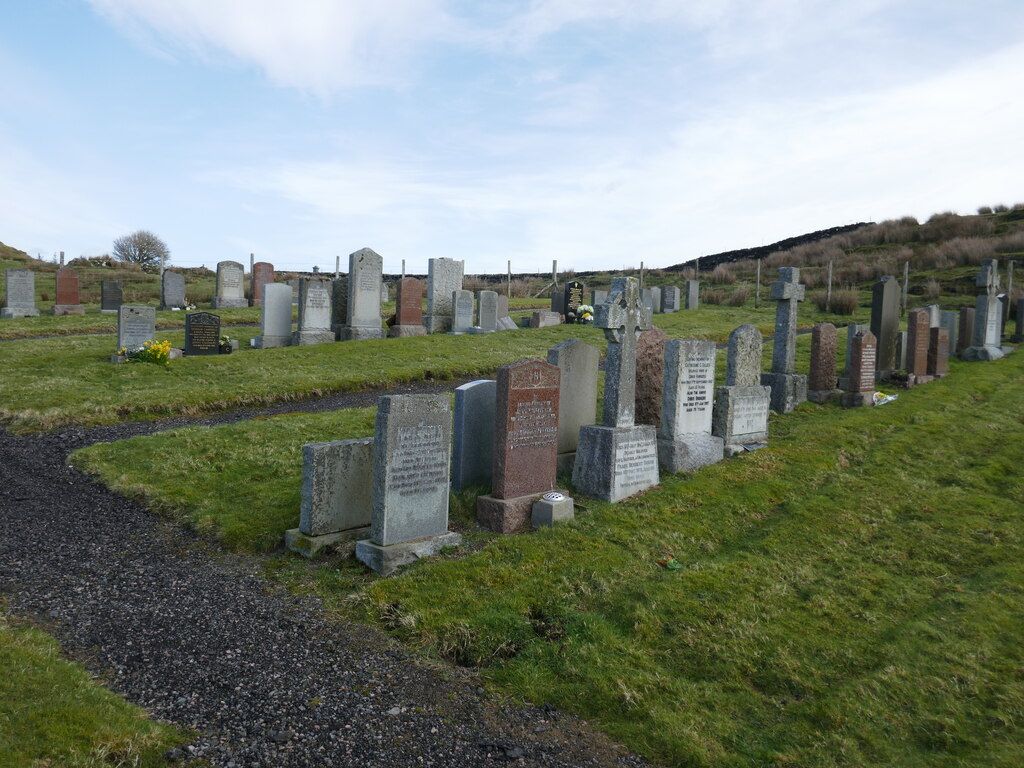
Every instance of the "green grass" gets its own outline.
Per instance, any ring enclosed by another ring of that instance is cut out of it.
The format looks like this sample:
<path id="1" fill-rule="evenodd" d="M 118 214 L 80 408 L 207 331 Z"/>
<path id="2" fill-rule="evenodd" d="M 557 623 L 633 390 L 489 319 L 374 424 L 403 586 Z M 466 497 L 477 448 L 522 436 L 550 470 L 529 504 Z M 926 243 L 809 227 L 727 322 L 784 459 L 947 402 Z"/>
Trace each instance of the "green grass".
<path id="1" fill-rule="evenodd" d="M 145 713 L 94 682 L 83 668 L 63 658 L 57 643 L 45 633 L 33 628 L 15 625 L 0 611 L 0 666 L 5 672 L 0 678 L 0 764 L 6 768 L 41 768 L 48 766 L 67 768 L 111 768 L 122 766 L 154 767 L 167 765 L 161 756 L 168 748 L 184 742 L 186 738 L 174 728 L 146 719 Z"/>
<path id="2" fill-rule="evenodd" d="M 98 305 L 89 308 L 85 315 L 54 316 L 43 314 L 37 317 L 0 321 L 0 340 L 13 340 L 44 336 L 69 336 L 93 334 L 114 334 L 117 330 L 117 314 L 101 314 Z M 222 325 L 258 324 L 260 320 L 260 308 L 241 308 L 235 309 L 215 310 L 221 318 Z M 160 311 L 155 314 L 157 331 L 169 329 L 184 329 L 186 312 L 181 311 Z"/>
<path id="3" fill-rule="evenodd" d="M 319 592 L 330 611 L 378 622 L 409 644 L 459 664 L 478 666 L 496 689 L 540 703 L 547 701 L 591 719 L 633 749 L 671 764 L 701 766 L 1017 766 L 1023 753 L 1024 675 L 1019 639 L 1024 630 L 1024 438 L 1024 353 L 991 364 L 954 363 L 949 378 L 906 392 L 885 407 L 850 410 L 806 404 L 793 414 L 772 419 L 770 448 L 687 475 L 665 476 L 660 487 L 618 505 L 582 499 L 575 522 L 524 536 L 469 535 L 482 549 L 421 564 L 392 579 L 378 580 L 351 562 L 314 566 L 290 556 L 271 560 L 271 571 L 294 588 Z M 73 455 L 77 465 L 236 546 L 265 551 L 298 519 L 301 442 L 370 435 L 372 409 L 345 413 L 285 417 L 209 429 L 191 429 L 86 449 Z M 471 518 L 472 494 L 456 498 L 452 515 L 460 527 Z M 669 551 L 685 565 L 681 571 L 662 570 L 655 560 Z"/>

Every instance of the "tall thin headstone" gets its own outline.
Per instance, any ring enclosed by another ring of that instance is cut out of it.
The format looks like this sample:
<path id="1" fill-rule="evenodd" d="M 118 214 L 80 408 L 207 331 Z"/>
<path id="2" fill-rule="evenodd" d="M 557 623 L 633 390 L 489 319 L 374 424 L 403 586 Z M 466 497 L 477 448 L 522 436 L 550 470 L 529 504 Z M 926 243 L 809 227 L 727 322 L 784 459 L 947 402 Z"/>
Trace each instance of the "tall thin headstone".
<path id="1" fill-rule="evenodd" d="M 464 262 L 446 258 L 435 258 L 428 261 L 427 314 L 424 318 L 423 323 L 428 333 L 438 333 L 452 330 L 453 311 L 453 293 L 462 289 Z"/>
<path id="2" fill-rule="evenodd" d="M 1017 343 L 1024 341 L 1024 298 L 1020 298 L 1017 302 L 1015 310 L 1016 315 L 1015 320 L 1015 332 L 1010 340 Z M 955 348 L 956 344 L 951 341 L 951 348 Z"/>
<path id="3" fill-rule="evenodd" d="M 35 286 L 34 273 L 27 269 L 7 269 L 5 273 L 5 299 L 3 307 L 0 311 L 0 318 L 10 319 L 40 316 L 40 312 L 35 303 Z"/>
<path id="4" fill-rule="evenodd" d="M 751 324 L 743 324 L 730 334 L 728 349 L 726 385 L 717 389 L 713 414 L 712 434 L 723 439 L 725 456 L 733 456 L 739 453 L 761 447 L 768 438 L 768 417 L 772 387 L 759 385 L 763 342 L 759 330 Z"/>
<path id="5" fill-rule="evenodd" d="M 262 306 L 263 290 L 265 285 L 275 282 L 276 278 L 275 270 L 273 264 L 266 262 L 256 262 L 252 265 L 251 280 L 251 302 L 252 306 Z"/>
<path id="6" fill-rule="evenodd" d="M 924 308 L 912 310 L 908 315 L 907 348 L 906 368 L 909 382 L 913 384 L 922 384 L 932 381 L 931 377 L 927 373 L 927 360 L 930 341 L 930 311 Z"/>
<path id="7" fill-rule="evenodd" d="M 389 336 L 399 338 L 425 335 L 427 330 L 423 327 L 422 298 L 422 282 L 415 278 L 401 278 L 398 283 L 396 297 L 396 316 L 394 325 L 389 329 Z"/>
<path id="8" fill-rule="evenodd" d="M 340 340 L 345 341 L 356 340 L 379 339 L 384 338 L 385 332 L 381 323 L 381 303 L 382 257 L 370 248 L 364 248 L 349 255 L 349 262 L 346 325 L 340 331 Z"/>
<path id="9" fill-rule="evenodd" d="M 498 368 L 494 449 L 491 494 L 477 497 L 477 521 L 484 527 L 497 532 L 508 533 L 521 529 L 529 523 L 533 505 L 540 495 L 555 488 L 559 409 L 559 385 L 560 373 L 558 367 L 537 360 L 524 360 Z"/>
<path id="10" fill-rule="evenodd" d="M 663 395 L 665 347 L 667 336 L 664 331 L 653 324 L 652 327 L 642 333 L 637 341 L 636 358 L 635 405 L 634 415 L 636 423 L 653 425 L 657 429 L 660 424 Z"/>
<path id="11" fill-rule="evenodd" d="M 261 308 L 261 334 L 256 340 L 254 346 L 264 349 L 287 346 L 292 344 L 292 287 L 286 283 L 270 283 L 263 286 L 263 300 Z"/>
<path id="12" fill-rule="evenodd" d="M 217 264 L 216 294 L 212 301 L 212 307 L 216 309 L 236 308 L 247 307 L 249 303 L 244 294 L 244 268 L 241 263 L 233 261 L 222 261 Z"/>
<path id="13" fill-rule="evenodd" d="M 357 541 L 356 558 L 383 576 L 393 574 L 400 566 L 440 552 L 443 548 L 461 543 L 461 535 L 448 530 L 449 477 L 452 415 L 447 394 L 386 395 L 380 399 L 376 416 L 373 453 L 371 534 L 368 539 Z"/>
<path id="14" fill-rule="evenodd" d="M 497 311 L 498 323 L 498 330 L 515 330 L 517 327 L 514 320 L 510 317 L 509 310 L 509 297 L 505 295 L 498 295 Z"/>
<path id="15" fill-rule="evenodd" d="M 770 285 L 770 297 L 776 301 L 776 319 L 771 372 L 762 374 L 760 384 L 772 387 L 771 409 L 780 414 L 788 413 L 807 399 L 807 375 L 795 374 L 795 359 L 798 303 L 805 297 L 805 286 L 799 282 L 799 269 L 794 267 L 780 267 L 778 280 Z"/>
<path id="16" fill-rule="evenodd" d="M 55 275 L 56 300 L 52 310 L 53 315 L 78 315 L 85 314 L 85 309 L 81 302 L 79 283 L 79 277 L 77 271 L 70 267 L 60 267 Z"/>
<path id="17" fill-rule="evenodd" d="M 899 331 L 900 317 L 899 305 L 900 299 L 899 286 L 894 276 L 886 275 L 872 286 L 872 304 L 870 329 L 877 340 L 878 376 L 885 377 L 897 369 L 895 358 L 896 335 Z"/>
<path id="18" fill-rule="evenodd" d="M 1001 345 L 1002 317 L 1002 303 L 999 297 L 1000 278 L 998 272 L 998 260 L 990 259 L 985 261 L 976 279 L 976 286 L 985 290 L 977 297 L 975 308 L 975 320 L 973 340 L 970 346 L 963 351 L 962 358 L 967 361 L 995 360 L 1003 357 Z"/>
<path id="19" fill-rule="evenodd" d="M 686 283 L 685 309 L 690 310 L 698 309 L 699 305 L 699 292 L 700 284 L 699 280 L 687 280 Z"/>
<path id="20" fill-rule="evenodd" d="M 452 303 L 453 308 L 452 327 L 450 333 L 455 334 L 465 334 L 473 327 L 474 301 L 472 292 L 467 290 L 458 290 L 453 292 Z"/>
<path id="21" fill-rule="evenodd" d="M 493 291 L 485 290 L 477 293 L 477 324 L 469 329 L 470 333 L 482 334 L 493 333 L 498 329 L 498 294 Z"/>
<path id="22" fill-rule="evenodd" d="M 857 332 L 854 337 L 851 350 L 852 354 L 847 390 L 842 396 L 841 401 L 842 406 L 846 408 L 874 405 L 874 398 L 877 346 L 875 338 L 870 330 Z"/>
<path id="23" fill-rule="evenodd" d="M 810 368 L 808 383 L 808 399 L 816 403 L 823 404 L 840 393 L 836 385 L 837 329 L 832 323 L 818 323 L 812 329 Z"/>
<path id="24" fill-rule="evenodd" d="M 654 426 L 634 424 L 636 361 L 636 345 L 640 334 L 651 327 L 651 313 L 641 305 L 638 280 L 630 277 L 615 277 L 607 301 L 595 308 L 595 326 L 604 330 L 608 344 L 602 424 L 582 427 L 573 471 L 573 485 L 590 496 L 608 501 L 620 500 L 659 483 L 656 435 Z"/>
<path id="25" fill-rule="evenodd" d="M 658 432 L 658 454 L 660 467 L 672 473 L 695 471 L 701 467 L 720 461 L 724 456 L 724 443 L 721 437 L 712 435 L 716 346 L 713 341 L 690 339 L 671 339 L 665 345 L 664 380 L 661 417 Z"/>
<path id="26" fill-rule="evenodd" d="M 557 468 L 559 473 L 572 473 L 581 427 L 592 425 L 596 422 L 596 408 L 600 351 L 578 339 L 569 339 L 548 350 L 546 362 L 560 369 L 560 384 L 558 430 Z"/>
<path id="27" fill-rule="evenodd" d="M 293 335 L 292 344 L 300 346 L 332 342 L 337 338 L 331 327 L 332 315 L 332 281 L 328 278 L 313 277 L 300 279 L 298 321 L 296 330 Z"/>
<path id="28" fill-rule="evenodd" d="M 941 314 L 940 326 L 947 329 L 948 341 L 948 345 L 947 356 L 954 354 L 958 343 L 958 316 L 956 312 L 952 311 L 943 311 Z"/>
<path id="29" fill-rule="evenodd" d="M 581 304 L 585 303 L 583 298 L 585 289 L 584 284 L 578 281 L 573 280 L 566 283 L 564 288 L 563 312 L 570 323 L 575 321 L 578 313 L 578 308 Z"/>
<path id="30" fill-rule="evenodd" d="M 122 282 L 119 280 L 101 280 L 101 296 L 100 309 L 101 313 L 110 314 L 117 313 L 123 302 L 123 295 Z"/>
<path id="31" fill-rule="evenodd" d="M 948 365 L 950 345 L 948 328 L 941 326 L 930 329 L 930 338 L 927 363 L 927 374 L 936 379 L 941 379 L 949 373 Z"/>
<path id="32" fill-rule="evenodd" d="M 471 485 L 483 485 L 490 491 L 493 467 L 493 456 L 495 436 L 496 400 L 497 384 L 495 380 L 476 380 L 455 388 L 452 455 L 451 486 L 453 490 L 461 490 Z"/>
<path id="33" fill-rule="evenodd" d="M 959 312 L 958 335 L 957 345 L 955 349 L 958 356 L 963 357 L 965 350 L 972 345 L 974 336 L 975 318 L 976 309 L 973 307 L 962 307 Z"/>
<path id="34" fill-rule="evenodd" d="M 165 270 L 161 277 L 161 291 L 160 310 L 180 309 L 185 307 L 185 278 L 183 273 Z"/>

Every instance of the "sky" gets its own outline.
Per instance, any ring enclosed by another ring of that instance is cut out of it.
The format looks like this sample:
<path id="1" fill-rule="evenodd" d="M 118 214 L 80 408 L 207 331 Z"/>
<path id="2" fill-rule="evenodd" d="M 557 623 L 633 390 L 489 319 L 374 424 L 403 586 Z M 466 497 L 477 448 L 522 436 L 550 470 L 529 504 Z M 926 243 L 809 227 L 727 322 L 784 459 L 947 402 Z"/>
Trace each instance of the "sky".
<path id="1" fill-rule="evenodd" d="M 464 259 L 466 274 L 549 271 L 556 258 L 561 271 L 665 267 L 709 253 L 756 246 L 831 226 L 940 212 L 973 213 L 979 205 L 1024 203 L 1024 2 L 1007 0 L 497 0 L 6 0 L 0 4 L 0 241 L 44 258 L 106 254 L 115 238 L 142 228 L 154 232 L 170 246 L 172 266 L 214 266 L 219 260 L 270 261 L 280 270 L 334 269 L 336 259 L 368 246 L 382 255 L 386 273 L 425 274 L 429 257 Z"/>

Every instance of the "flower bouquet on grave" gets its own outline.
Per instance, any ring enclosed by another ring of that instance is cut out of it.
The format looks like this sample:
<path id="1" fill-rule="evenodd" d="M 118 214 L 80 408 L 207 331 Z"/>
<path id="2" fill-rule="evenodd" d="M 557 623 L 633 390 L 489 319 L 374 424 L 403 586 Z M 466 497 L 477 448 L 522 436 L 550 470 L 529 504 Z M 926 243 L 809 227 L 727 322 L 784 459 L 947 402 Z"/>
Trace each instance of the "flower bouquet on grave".
<path id="1" fill-rule="evenodd" d="M 219 343 L 218 350 L 219 354 L 231 354 L 233 350 L 233 341 L 228 335 L 224 335 L 219 338 Z"/>
<path id="2" fill-rule="evenodd" d="M 592 324 L 594 317 L 594 308 L 590 305 L 582 304 L 577 307 L 576 318 L 575 322 L 579 324 Z"/>
<path id="3" fill-rule="evenodd" d="M 168 367 L 170 363 L 171 342 L 167 340 L 157 341 L 152 340 L 144 342 L 143 346 L 133 349 L 122 347 L 117 353 L 125 358 L 126 363 L 147 362 Z"/>

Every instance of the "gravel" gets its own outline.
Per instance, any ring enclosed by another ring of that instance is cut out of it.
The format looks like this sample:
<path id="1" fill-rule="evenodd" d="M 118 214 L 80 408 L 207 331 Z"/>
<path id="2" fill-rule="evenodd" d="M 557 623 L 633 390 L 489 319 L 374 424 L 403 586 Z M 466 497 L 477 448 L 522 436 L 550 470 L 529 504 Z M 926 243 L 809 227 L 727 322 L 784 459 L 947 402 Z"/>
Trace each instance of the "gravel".
<path id="1" fill-rule="evenodd" d="M 333 396 L 310 402 L 236 411 L 201 419 L 173 419 L 16 437 L 0 431 L 0 593 L 8 598 L 7 611 L 37 621 L 57 637 L 67 651 L 115 690 L 161 719 L 195 731 L 197 738 L 165 756 L 171 766 L 200 758 L 215 767 L 246 768 L 289 766 L 647 766 L 580 720 L 549 707 L 524 707 L 487 696 L 473 672 L 438 665 L 410 656 L 390 638 L 371 628 L 326 619 L 315 599 L 294 597 L 261 577 L 259 558 L 228 554 L 182 529 L 164 522 L 66 465 L 67 453 L 79 447 L 192 423 L 226 423 L 263 414 L 373 405 L 382 391 Z M 389 392 L 448 391 L 461 381 L 400 388 Z"/>

